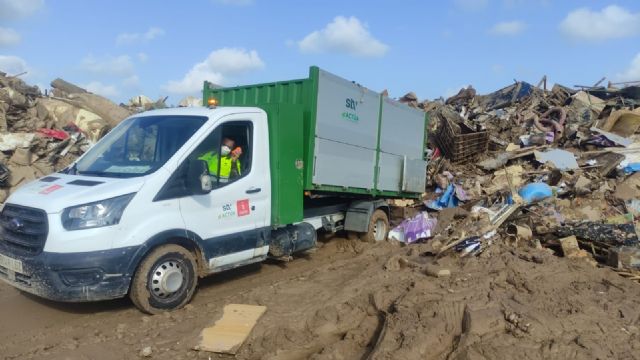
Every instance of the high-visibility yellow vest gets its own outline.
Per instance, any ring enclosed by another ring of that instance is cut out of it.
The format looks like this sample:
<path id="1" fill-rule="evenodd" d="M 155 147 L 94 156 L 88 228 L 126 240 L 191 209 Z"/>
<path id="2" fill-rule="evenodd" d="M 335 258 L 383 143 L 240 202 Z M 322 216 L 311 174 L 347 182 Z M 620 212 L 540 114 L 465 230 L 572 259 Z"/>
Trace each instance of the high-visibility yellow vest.
<path id="1" fill-rule="evenodd" d="M 212 151 L 210 151 L 200 156 L 198 159 L 206 161 L 208 165 L 208 169 L 210 174 L 217 176 L 222 180 L 228 180 L 231 174 L 232 164 L 234 162 L 230 156 L 222 156 L 219 160 L 219 155 Z M 241 175 L 241 167 L 240 160 L 235 160 L 238 175 Z M 218 164 L 220 164 L 220 170 L 218 173 Z"/>

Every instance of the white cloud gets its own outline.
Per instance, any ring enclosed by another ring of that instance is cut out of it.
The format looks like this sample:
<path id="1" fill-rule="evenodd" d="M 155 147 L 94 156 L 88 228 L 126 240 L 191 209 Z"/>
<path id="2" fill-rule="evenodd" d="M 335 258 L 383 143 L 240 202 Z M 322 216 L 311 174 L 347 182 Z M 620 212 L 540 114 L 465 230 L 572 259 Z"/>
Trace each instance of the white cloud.
<path id="1" fill-rule="evenodd" d="M 44 0 L 0 0 L 0 20 L 15 20 L 29 16 L 41 9 L 44 5 Z"/>
<path id="2" fill-rule="evenodd" d="M 148 56 L 147 54 L 143 52 L 139 52 L 137 55 L 138 61 L 142 63 L 144 63 L 148 60 Z"/>
<path id="3" fill-rule="evenodd" d="M 131 59 L 128 55 L 123 55 L 115 57 L 109 56 L 99 59 L 92 55 L 89 55 L 82 60 L 81 67 L 86 70 L 95 74 L 116 76 L 123 77 L 127 77 L 134 74 L 134 65 Z"/>
<path id="4" fill-rule="evenodd" d="M 488 4 L 488 0 L 454 0 L 454 3 L 456 7 L 462 10 L 467 11 L 475 11 L 480 10 L 486 8 Z"/>
<path id="5" fill-rule="evenodd" d="M 264 64 L 255 50 L 249 51 L 239 48 L 222 48 L 212 52 L 205 60 L 194 65 L 181 80 L 173 80 L 168 82 L 163 88 L 167 91 L 173 93 L 184 94 L 195 93 L 201 90 L 205 80 L 218 84 L 222 84 L 226 82 L 228 78 L 246 73 L 250 71 L 264 68 Z"/>
<path id="6" fill-rule="evenodd" d="M 631 62 L 625 71 L 616 75 L 617 81 L 640 81 L 640 53 L 638 53 Z"/>
<path id="7" fill-rule="evenodd" d="M 509 21 L 505 22 L 500 22 L 494 25 L 489 31 L 492 35 L 509 36 L 513 36 L 518 34 L 522 32 L 526 28 L 526 24 L 521 21 Z"/>
<path id="8" fill-rule="evenodd" d="M 165 34 L 165 32 L 163 29 L 156 27 L 150 27 L 146 32 L 142 33 L 122 33 L 117 36 L 116 41 L 116 45 L 122 45 L 140 43 L 148 42 L 153 40 Z"/>
<path id="9" fill-rule="evenodd" d="M 93 81 L 89 83 L 82 86 L 90 92 L 103 96 L 108 97 L 115 97 L 119 95 L 119 92 L 116 86 L 103 84 L 102 82 L 97 81 Z"/>
<path id="10" fill-rule="evenodd" d="M 139 86 L 140 82 L 138 75 L 132 75 L 122 80 L 122 84 L 127 87 L 135 87 Z"/>
<path id="11" fill-rule="evenodd" d="M 6 55 L 0 55 L 0 71 L 4 72 L 10 75 L 15 75 L 23 73 L 29 71 L 29 68 L 26 62 L 21 58 L 16 56 Z"/>
<path id="12" fill-rule="evenodd" d="M 222 5 L 244 6 L 252 5 L 253 4 L 253 0 L 214 0 L 214 2 L 215 2 Z"/>
<path id="13" fill-rule="evenodd" d="M 633 13 L 626 9 L 615 5 L 611 5 L 604 8 L 600 11 L 593 11 L 588 8 L 580 8 L 570 12 L 560 24 L 560 28 L 563 33 L 570 37 L 578 40 L 591 41 L 602 41 L 612 39 L 630 37 L 640 34 L 640 13 Z"/>
<path id="14" fill-rule="evenodd" d="M 303 38 L 298 44 L 299 49 L 303 52 L 310 53 L 325 53 L 329 52 L 344 53 L 355 56 L 368 57 L 379 57 L 384 55 L 388 51 L 389 46 L 374 38 L 369 32 L 366 25 L 362 23 L 355 17 L 348 17 L 338 16 L 322 30 L 314 31 Z"/>
<path id="15" fill-rule="evenodd" d="M 20 35 L 14 30 L 10 28 L 8 28 L 0 27 L 0 47 L 5 46 L 11 46 L 20 43 L 21 39 Z"/>

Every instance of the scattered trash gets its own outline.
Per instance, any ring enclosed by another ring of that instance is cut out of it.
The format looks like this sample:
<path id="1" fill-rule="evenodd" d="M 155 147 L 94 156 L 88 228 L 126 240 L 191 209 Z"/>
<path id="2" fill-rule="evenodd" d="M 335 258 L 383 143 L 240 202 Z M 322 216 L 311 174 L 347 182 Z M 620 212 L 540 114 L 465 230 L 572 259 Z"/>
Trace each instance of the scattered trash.
<path id="1" fill-rule="evenodd" d="M 462 257 L 479 252 L 481 245 L 479 236 L 475 236 L 467 238 L 460 243 L 453 248 L 458 252 L 460 252 Z"/>
<path id="2" fill-rule="evenodd" d="M 558 240 L 561 246 L 562 252 L 565 257 L 580 257 L 583 253 L 585 251 L 580 249 L 578 243 L 576 236 L 571 236 L 563 238 Z"/>
<path id="3" fill-rule="evenodd" d="M 140 356 L 143 357 L 151 357 L 152 355 L 152 348 L 148 346 L 144 348 L 140 351 Z"/>
<path id="4" fill-rule="evenodd" d="M 144 95 L 139 95 L 133 97 L 129 100 L 128 105 L 132 107 L 136 107 L 147 108 L 151 106 L 154 102 L 153 100 L 148 97 Z"/>
<path id="5" fill-rule="evenodd" d="M 468 161 L 481 155 L 487 151 L 488 141 L 488 133 L 485 131 L 478 131 L 469 126 L 459 114 L 446 107 L 442 107 L 432 115 L 436 117 L 440 123 L 439 133 L 437 133 L 436 140 L 447 158 L 454 162 Z"/>
<path id="6" fill-rule="evenodd" d="M 542 200 L 552 196 L 553 195 L 553 191 L 551 187 L 545 183 L 530 183 L 521 188 L 518 193 L 521 196 L 525 203 L 530 203 Z"/>
<path id="7" fill-rule="evenodd" d="M 49 129 L 43 128 L 37 130 L 38 134 L 43 135 L 41 136 L 52 138 L 58 140 L 64 140 L 68 138 L 69 134 L 63 130 Z"/>
<path id="8" fill-rule="evenodd" d="M 636 133 L 640 127 L 640 110 L 637 109 L 633 111 L 623 110 L 613 111 L 609 116 L 604 124 L 603 123 L 602 129 L 625 138 L 629 137 Z"/>
<path id="9" fill-rule="evenodd" d="M 571 152 L 559 149 L 554 149 L 543 152 L 539 151 L 535 151 L 534 153 L 536 160 L 544 164 L 548 162 L 552 163 L 555 168 L 561 170 L 572 170 L 580 168 L 574 156 Z"/>
<path id="10" fill-rule="evenodd" d="M 459 203 L 459 200 L 457 196 L 456 187 L 452 184 L 448 184 L 443 194 L 437 199 L 426 203 L 427 207 L 434 210 L 441 210 L 444 208 L 448 208 L 457 207 Z"/>
<path id="11" fill-rule="evenodd" d="M 408 244 L 416 242 L 422 239 L 427 239 L 433 236 L 432 232 L 437 227 L 437 219 L 429 217 L 427 212 L 423 212 L 410 219 L 405 220 L 399 225 L 389 232 L 389 238 Z"/>
<path id="12" fill-rule="evenodd" d="M 0 186 L 4 187 L 4 186 L 8 185 L 6 183 L 9 178 L 10 174 L 10 171 L 4 164 L 0 163 Z"/>
<path id="13" fill-rule="evenodd" d="M 633 140 L 623 137 L 619 135 L 608 132 L 605 131 L 594 127 L 593 126 L 590 130 L 598 133 L 606 138 L 606 139 L 624 147 L 627 147 L 633 144 Z"/>
<path id="14" fill-rule="evenodd" d="M 0 134 L 0 151 L 4 152 L 9 151 L 14 151 L 17 147 L 24 148 L 29 148 L 32 144 L 36 136 L 34 133 L 9 133 L 5 134 Z"/>
<path id="15" fill-rule="evenodd" d="M 183 107 L 187 107 L 202 106 L 202 98 L 197 98 L 192 96 L 188 96 L 184 98 L 178 103 L 178 106 Z"/>
<path id="16" fill-rule="evenodd" d="M 532 240 L 533 236 L 532 230 L 527 226 L 523 225 L 509 224 L 506 229 L 506 234 L 512 237 L 517 246 L 518 241 L 528 241 Z"/>
<path id="17" fill-rule="evenodd" d="M 442 267 L 433 264 L 429 264 L 425 266 L 424 270 L 423 270 L 426 275 L 438 278 L 443 277 L 447 277 L 451 275 L 451 271 L 448 269 L 440 268 Z"/>
<path id="18" fill-rule="evenodd" d="M 632 163 L 623 167 L 624 172 L 628 174 L 640 171 L 640 163 Z"/>

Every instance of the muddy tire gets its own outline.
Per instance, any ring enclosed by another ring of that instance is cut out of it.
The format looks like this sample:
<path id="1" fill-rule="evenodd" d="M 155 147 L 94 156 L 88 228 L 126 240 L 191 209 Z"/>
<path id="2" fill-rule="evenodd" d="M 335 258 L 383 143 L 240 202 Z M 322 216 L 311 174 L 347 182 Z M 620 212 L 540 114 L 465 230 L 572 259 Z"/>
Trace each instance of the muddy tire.
<path id="1" fill-rule="evenodd" d="M 156 314 L 181 308 L 189 302 L 193 296 L 197 283 L 197 265 L 194 255 L 186 249 L 177 245 L 163 245 L 150 252 L 140 264 L 133 278 L 129 295 L 134 305 L 144 312 L 150 314 Z"/>
<path id="2" fill-rule="evenodd" d="M 378 209 L 373 212 L 368 227 L 368 231 L 360 236 L 361 240 L 366 242 L 373 243 L 386 240 L 389 232 L 389 220 L 387 214 L 382 210 Z"/>

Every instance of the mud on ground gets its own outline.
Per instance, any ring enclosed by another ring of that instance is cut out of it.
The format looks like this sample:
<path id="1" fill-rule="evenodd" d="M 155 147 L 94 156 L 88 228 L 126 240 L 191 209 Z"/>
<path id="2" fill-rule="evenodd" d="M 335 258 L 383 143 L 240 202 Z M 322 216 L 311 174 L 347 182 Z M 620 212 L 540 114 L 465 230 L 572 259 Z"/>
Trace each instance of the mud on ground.
<path id="1" fill-rule="evenodd" d="M 596 267 L 583 259 L 559 258 L 543 250 L 513 249 L 496 243 L 477 258 L 461 259 L 446 256 L 434 264 L 435 258 L 426 255 L 429 245 L 401 247 L 388 243 L 373 245 L 335 238 L 310 255 L 285 264 L 273 262 L 234 271 L 202 280 L 201 288 L 191 305 L 179 311 L 155 316 L 143 315 L 126 300 L 87 304 L 57 304 L 25 295 L 4 284 L 0 284 L 0 355 L 5 359 L 138 359 L 143 348 L 151 346 L 153 359 L 230 359 L 234 357 L 195 351 L 201 329 L 212 324 L 220 317 L 225 303 L 263 304 L 269 308 L 235 358 L 242 359 L 636 359 L 640 358 L 640 285 L 620 277 L 609 269 Z M 450 270 L 448 278 L 428 276 L 434 268 Z"/>

